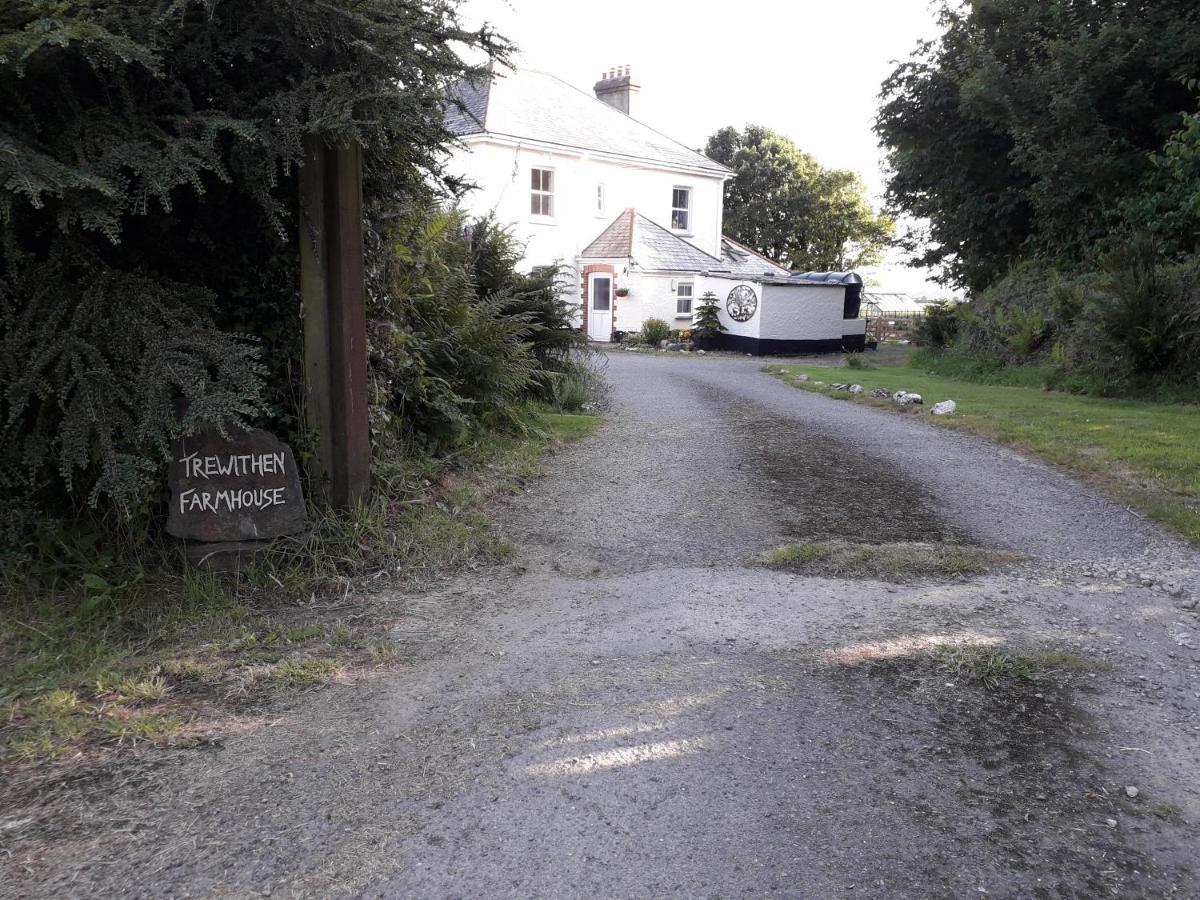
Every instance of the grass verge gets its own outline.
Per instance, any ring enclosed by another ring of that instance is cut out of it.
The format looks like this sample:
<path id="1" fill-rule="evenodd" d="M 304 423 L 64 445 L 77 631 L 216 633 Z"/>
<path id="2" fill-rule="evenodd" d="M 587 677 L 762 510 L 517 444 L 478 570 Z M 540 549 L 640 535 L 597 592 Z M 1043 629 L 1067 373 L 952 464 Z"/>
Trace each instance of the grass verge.
<path id="1" fill-rule="evenodd" d="M 415 454 L 380 467 L 376 500 L 346 516 L 318 518 L 305 541 L 286 542 L 242 571 L 228 575 L 187 567 L 179 547 L 161 543 L 138 558 L 117 560 L 85 545 L 73 563 L 36 575 L 4 572 L 0 593 L 0 765 L 28 763 L 114 748 L 188 740 L 188 720 L 229 703 L 259 702 L 283 692 L 315 688 L 342 675 L 398 662 L 395 645 L 378 638 L 379 623 L 360 606 L 350 622 L 334 617 L 357 585 L 420 581 L 468 562 L 502 558 L 512 549 L 494 533 L 488 508 L 499 496 L 520 491 L 539 471 L 544 453 L 590 434 L 602 420 L 596 416 L 539 410 L 519 433 L 488 433 L 449 458 L 435 460 Z"/>
<path id="2" fill-rule="evenodd" d="M 790 544 L 759 555 L 756 561 L 763 566 L 812 576 L 871 579 L 899 582 L 931 577 L 954 578 L 978 575 L 1015 562 L 1020 558 L 1015 555 L 971 546 L 938 542 L 903 542 L 883 544 L 866 544 L 838 541 Z"/>
<path id="3" fill-rule="evenodd" d="M 974 434 L 1027 451 L 1098 484 L 1119 503 L 1138 510 L 1193 543 L 1200 544 L 1200 410 L 1197 406 L 1077 396 L 1030 387 L 984 384 L 901 368 L 789 366 L 765 369 L 790 385 L 836 398 L 885 407 L 938 425 Z M 921 393 L 925 406 L 900 406 L 889 400 L 870 397 L 873 388 Z M 959 408 L 953 415 L 934 417 L 929 414 L 931 404 L 952 398 Z M 865 394 L 857 395 L 831 389 L 837 382 L 862 384 Z M 801 374 L 809 376 L 807 382 L 796 379 Z"/>

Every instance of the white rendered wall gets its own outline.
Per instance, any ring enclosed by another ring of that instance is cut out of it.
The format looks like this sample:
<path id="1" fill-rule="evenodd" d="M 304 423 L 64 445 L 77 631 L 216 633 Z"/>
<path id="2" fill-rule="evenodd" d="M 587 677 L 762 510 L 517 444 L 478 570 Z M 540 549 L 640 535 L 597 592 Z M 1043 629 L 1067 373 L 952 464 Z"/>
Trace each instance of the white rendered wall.
<path id="1" fill-rule="evenodd" d="M 703 293 L 710 291 L 716 295 L 721 324 L 725 326 L 727 334 L 754 338 L 758 338 L 762 319 L 763 295 L 763 286 L 750 281 L 711 277 L 702 277 L 697 280 L 696 306 L 700 304 Z M 727 302 L 730 292 L 739 285 L 747 286 L 756 293 L 759 303 L 754 316 L 745 322 L 737 322 L 730 317 L 727 311 Z"/>
<path id="2" fill-rule="evenodd" d="M 719 256 L 722 221 L 722 177 L 682 173 L 591 157 L 572 151 L 556 151 L 524 145 L 510 146 L 481 138 L 467 138 L 468 146 L 452 151 L 447 170 L 480 186 L 463 197 L 462 206 L 473 215 L 493 214 L 499 223 L 510 226 L 515 237 L 526 246 L 525 267 L 561 262 L 573 267 L 580 252 L 626 208 L 631 208 L 664 227 L 670 227 L 673 187 L 691 187 L 690 232 L 677 234 L 713 256 Z M 530 169 L 547 168 L 554 170 L 554 217 L 549 221 L 530 215 Z M 597 210 L 596 189 L 602 183 L 606 197 L 602 214 Z"/>
<path id="3" fill-rule="evenodd" d="M 663 320 L 671 329 L 687 329 L 691 327 L 694 312 L 699 302 L 701 277 L 693 274 L 653 275 L 638 273 L 625 279 L 630 286 L 630 296 L 626 298 L 628 318 L 622 316 L 622 323 L 619 327 L 624 330 L 639 330 L 645 319 L 654 318 Z M 677 301 L 676 286 L 680 283 L 689 283 L 693 285 L 692 314 L 681 315 L 677 313 Z"/>
<path id="4" fill-rule="evenodd" d="M 839 339 L 843 336 L 844 286 L 838 285 L 822 286 L 802 285 L 764 285 L 760 309 L 761 321 L 759 335 L 761 339 L 799 340 Z"/>
<path id="5" fill-rule="evenodd" d="M 851 320 L 843 320 L 843 336 L 860 335 L 865 335 L 866 325 L 865 319 L 861 317 Z"/>

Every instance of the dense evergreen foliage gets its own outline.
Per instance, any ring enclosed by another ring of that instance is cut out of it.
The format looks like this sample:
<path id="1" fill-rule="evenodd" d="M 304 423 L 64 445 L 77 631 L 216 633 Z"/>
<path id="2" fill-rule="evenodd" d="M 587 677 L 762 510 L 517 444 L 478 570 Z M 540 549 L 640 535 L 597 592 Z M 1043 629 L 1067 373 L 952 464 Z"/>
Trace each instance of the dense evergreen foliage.
<path id="1" fill-rule="evenodd" d="M 908 236 L 918 264 L 940 267 L 949 281 L 967 289 L 972 303 L 951 313 L 942 310 L 925 324 L 925 340 L 993 368 L 1015 365 L 1038 370 L 1052 386 L 1098 393 L 1152 392 L 1194 398 L 1200 384 L 1200 166 L 1200 7 L 1190 0 L 1048 0 L 971 0 L 942 9 L 942 38 L 924 45 L 886 81 L 877 126 L 892 168 L 887 197 L 894 211 L 928 226 Z"/>
<path id="2" fill-rule="evenodd" d="M 0 499 L 12 510 L 66 513 L 86 502 L 110 501 L 128 510 L 146 502 L 170 436 L 199 424 L 266 421 L 297 438 L 297 362 L 300 344 L 295 180 L 306 134 L 364 146 L 370 278 L 377 298 L 391 276 L 391 239 L 383 231 L 398 207 L 438 189 L 445 142 L 441 99 L 450 80 L 479 73 L 458 55 L 465 48 L 503 57 L 507 47 L 489 31 L 463 31 L 450 4 L 436 0 L 30 0 L 0 4 Z"/>
<path id="3" fill-rule="evenodd" d="M 1200 230 L 1196 201 L 1196 124 L 1192 118 L 1180 132 L 1180 115 L 1196 112 L 1196 92 L 1187 82 L 1200 74 L 1200 9 L 1193 0 L 1078 0 L 973 0 L 943 7 L 941 39 L 925 44 L 884 83 L 877 128 L 892 167 L 888 196 L 893 210 L 929 224 L 912 242 L 921 264 L 943 267 L 952 282 L 973 290 L 986 288 L 1020 260 L 1035 257 L 1075 266 L 1095 264 L 1124 224 L 1123 209 L 1139 224 L 1154 223 L 1164 252 L 1193 250 Z"/>
<path id="4" fill-rule="evenodd" d="M 893 231 L 892 219 L 871 209 L 861 179 L 853 172 L 822 167 L 812 156 L 801 151 L 790 139 L 753 124 L 742 131 L 726 126 L 709 138 L 704 153 L 737 173 L 726 185 L 724 203 L 724 232 L 783 266 L 799 270 L 846 270 L 877 262 Z"/>
<path id="5" fill-rule="evenodd" d="M 703 342 L 710 343 L 714 342 L 721 334 L 727 330 L 720 320 L 718 299 L 712 291 L 703 293 L 693 319 L 692 330 L 694 336 Z"/>

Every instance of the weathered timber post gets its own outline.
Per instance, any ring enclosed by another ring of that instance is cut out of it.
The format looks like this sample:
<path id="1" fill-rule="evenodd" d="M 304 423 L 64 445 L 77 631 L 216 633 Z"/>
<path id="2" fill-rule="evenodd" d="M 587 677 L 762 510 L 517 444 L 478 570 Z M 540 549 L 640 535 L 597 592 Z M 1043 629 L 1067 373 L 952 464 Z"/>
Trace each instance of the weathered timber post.
<path id="1" fill-rule="evenodd" d="M 361 181 L 362 177 L 361 148 L 354 144 L 325 145 L 320 138 L 308 136 L 305 143 L 305 162 L 299 174 L 301 283 L 304 324 L 304 370 L 306 419 L 308 426 L 318 434 L 313 471 L 315 487 L 333 507 L 346 508 L 366 498 L 369 491 L 370 459 Z"/>

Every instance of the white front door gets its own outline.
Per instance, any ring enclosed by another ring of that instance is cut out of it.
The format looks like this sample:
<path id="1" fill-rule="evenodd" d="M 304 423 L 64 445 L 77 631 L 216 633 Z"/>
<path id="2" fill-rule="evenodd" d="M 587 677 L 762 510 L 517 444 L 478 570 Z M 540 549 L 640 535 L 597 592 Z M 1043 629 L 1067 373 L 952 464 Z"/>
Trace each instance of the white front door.
<path id="1" fill-rule="evenodd" d="M 590 274 L 588 294 L 589 299 L 588 332 L 589 337 L 594 340 L 608 342 L 612 337 L 612 301 L 613 295 L 611 274 Z"/>

